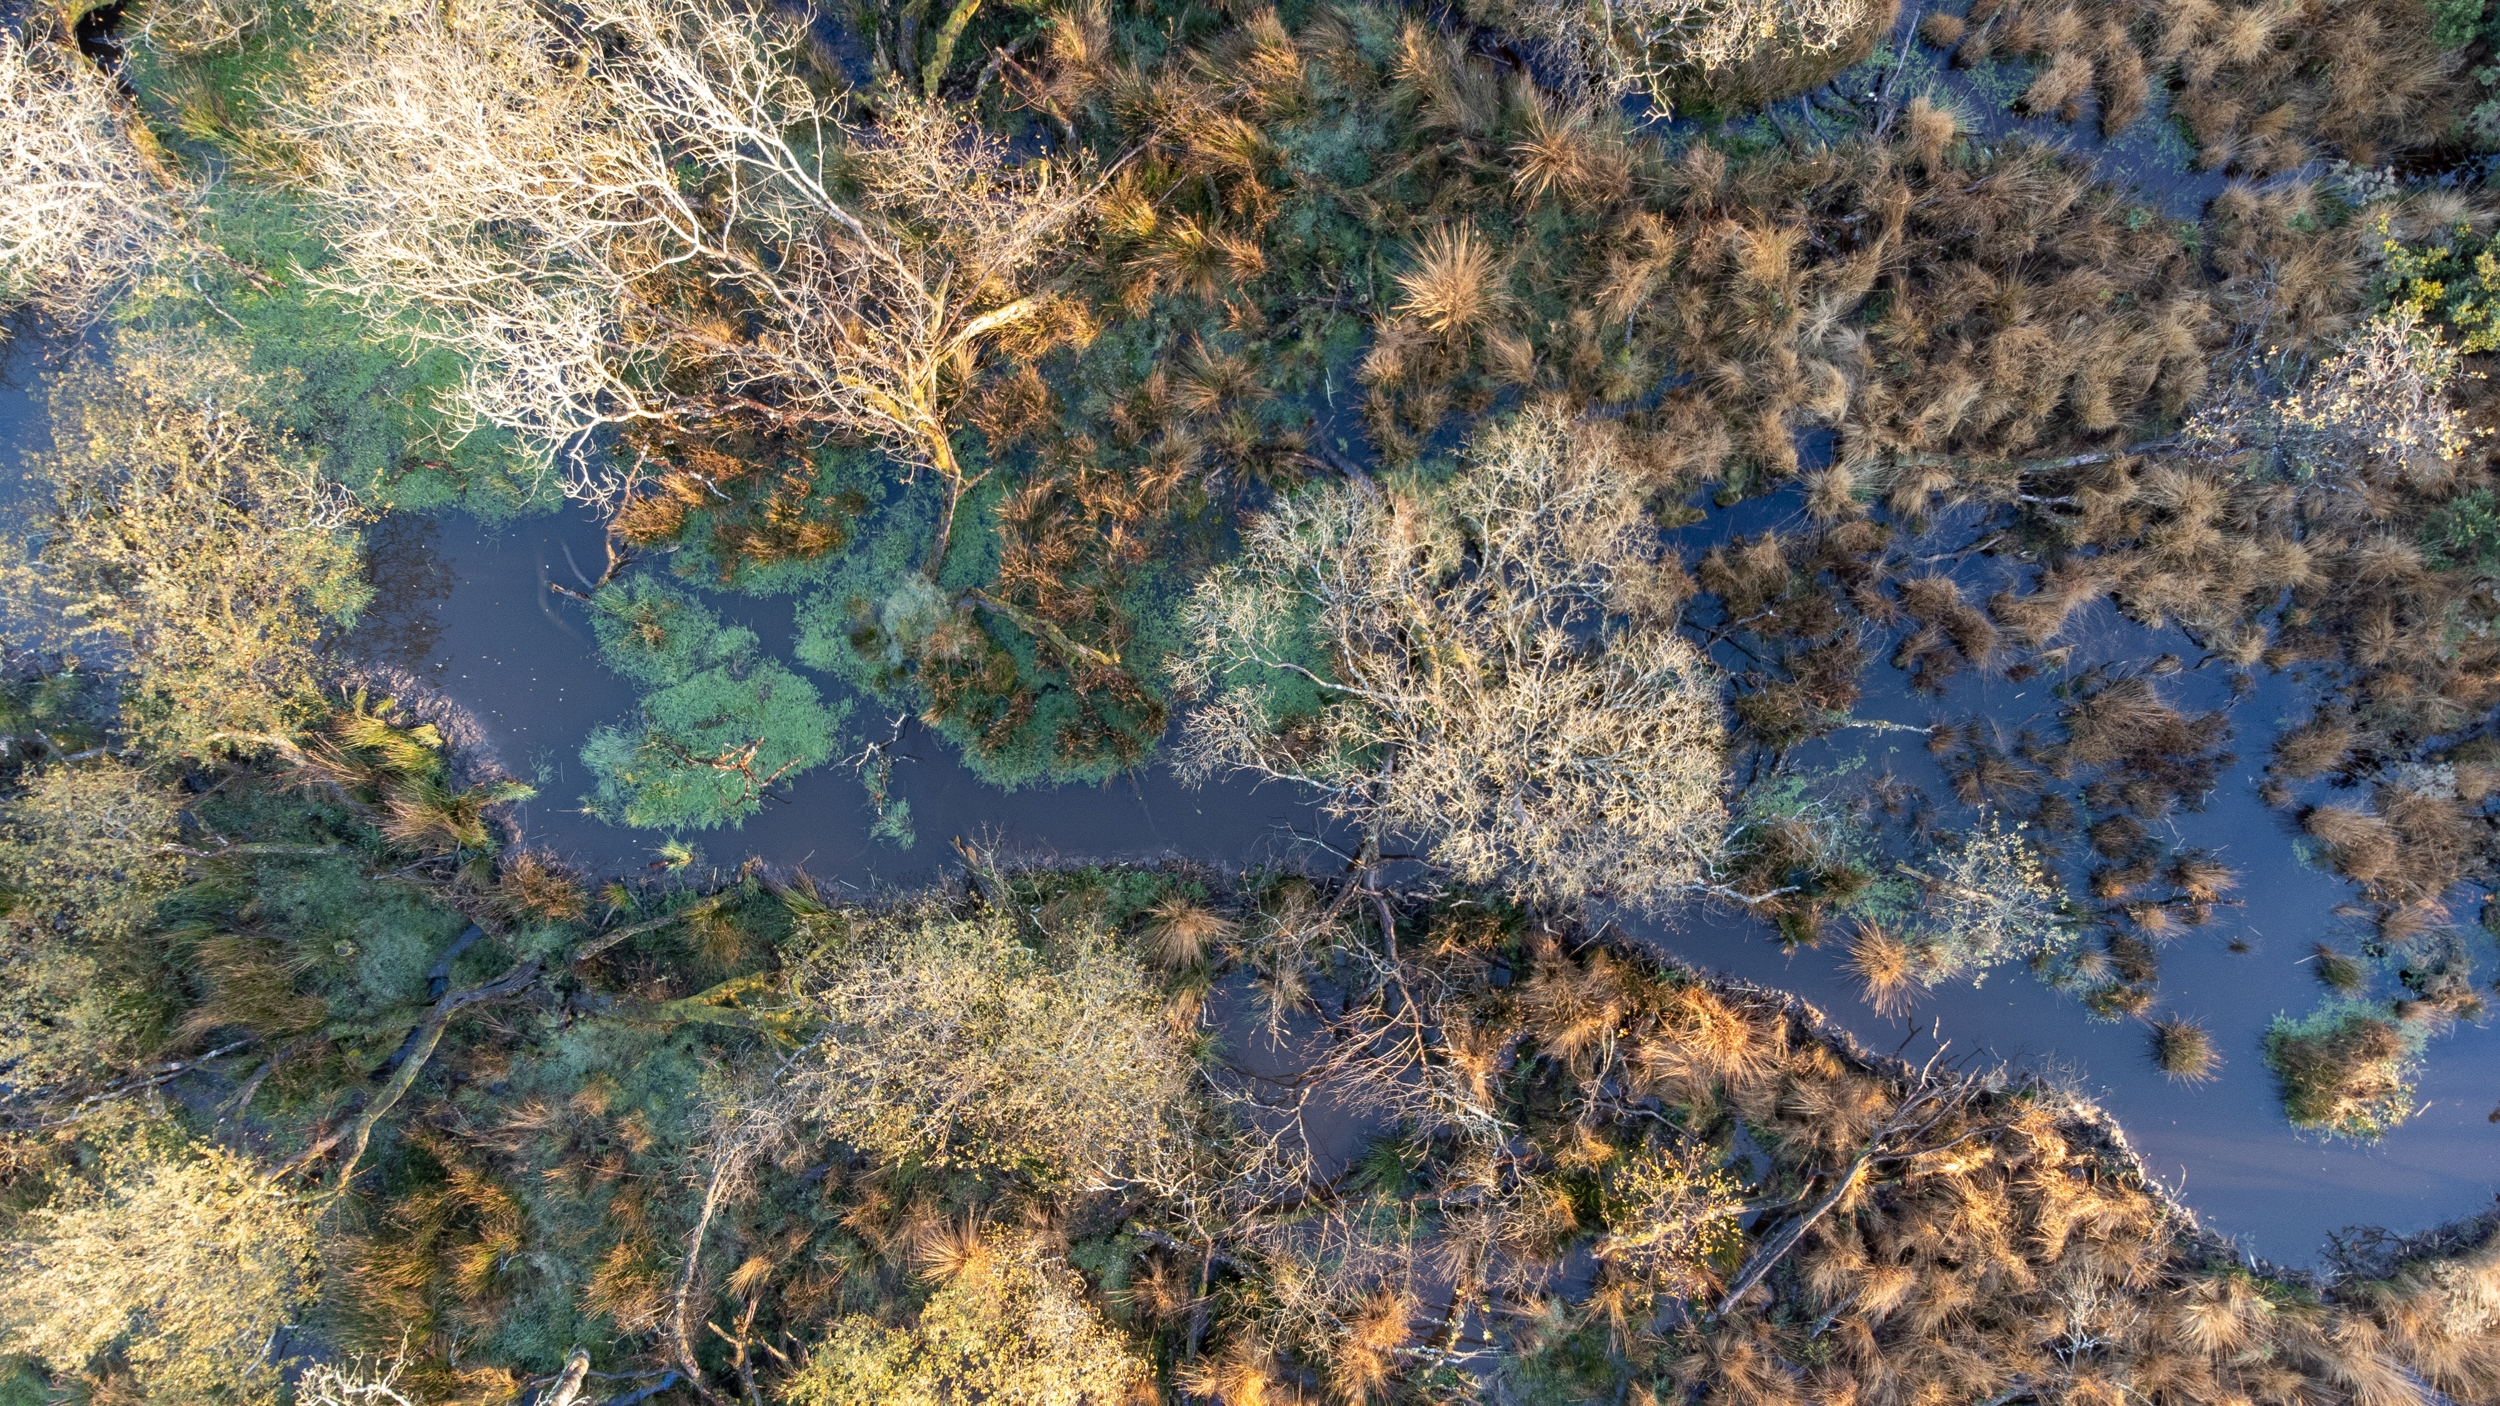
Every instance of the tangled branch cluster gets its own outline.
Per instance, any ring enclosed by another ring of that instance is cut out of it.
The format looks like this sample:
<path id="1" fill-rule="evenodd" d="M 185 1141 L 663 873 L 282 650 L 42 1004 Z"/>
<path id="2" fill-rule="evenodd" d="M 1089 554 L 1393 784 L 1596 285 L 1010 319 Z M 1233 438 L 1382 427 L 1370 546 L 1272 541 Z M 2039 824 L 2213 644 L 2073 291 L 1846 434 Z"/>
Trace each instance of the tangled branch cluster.
<path id="1" fill-rule="evenodd" d="M 1616 96 L 1637 93 L 1668 109 L 1669 94 L 1680 79 L 1695 73 L 1712 74 L 1742 65 L 1772 50 L 1824 55 L 1840 48 L 1867 24 L 1867 8 L 1854 0 L 1617 0 L 1596 5 L 1580 0 L 1529 0 L 1503 7 L 1505 22 L 1578 67 L 1586 82 Z"/>
<path id="2" fill-rule="evenodd" d="M 0 191 L 0 304 L 25 303 L 68 322 L 96 313 L 112 293 L 155 262 L 175 237 L 173 192 L 164 174 L 131 137 L 129 115 L 110 78 L 65 42 L 0 30 Z"/>
<path id="3" fill-rule="evenodd" d="M 380 4 L 350 21 L 333 59 L 306 92 L 269 94 L 275 121 L 308 163 L 303 182 L 328 211 L 341 258 L 331 284 L 360 301 L 379 326 L 461 355 L 469 374 L 447 409 L 459 427 L 508 430 L 551 462 L 569 448 L 568 495 L 612 502 L 629 483 L 578 450 L 603 425 L 711 420 L 736 412 L 863 433 L 958 484 L 948 421 L 983 344 L 1043 310 L 1025 285 L 1087 193 L 1045 163 L 1011 166 L 1005 146 L 944 109 L 896 91 L 874 131 L 855 130 L 800 74 L 804 35 L 700 0 L 602 0 L 560 22 L 526 7 L 400 13 Z"/>
<path id="4" fill-rule="evenodd" d="M 1558 902 L 1604 893 L 1648 902 L 1705 880 L 1722 837 L 1721 718 L 1716 671 L 1672 629 L 1614 618 L 1617 599 L 1657 552 L 1609 433 L 1542 411 L 1526 413 L 1479 438 L 1466 468 L 1441 491 L 1335 486 L 1286 502 L 1248 529 L 1241 558 L 1204 581 L 1186 609 L 1196 643 L 1178 672 L 1182 689 L 1210 701 L 1192 719 L 1177 762 L 1186 777 L 1239 769 L 1316 786 L 1335 813 L 1399 832 L 1435 835 L 1433 857 L 1472 883 L 1512 873 L 1529 896 Z"/>

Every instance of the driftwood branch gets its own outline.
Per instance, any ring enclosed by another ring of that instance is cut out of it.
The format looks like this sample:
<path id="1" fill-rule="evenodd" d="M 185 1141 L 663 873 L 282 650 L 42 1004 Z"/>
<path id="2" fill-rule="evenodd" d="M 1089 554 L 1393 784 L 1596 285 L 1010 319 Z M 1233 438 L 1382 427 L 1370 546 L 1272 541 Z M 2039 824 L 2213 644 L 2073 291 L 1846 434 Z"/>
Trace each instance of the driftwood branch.
<path id="1" fill-rule="evenodd" d="M 279 1169 L 279 1176 L 309 1168 L 345 1143 L 351 1148 L 337 1175 L 336 1189 L 343 1190 L 353 1175 L 377 1125 L 409 1091 L 430 1060 L 453 1017 L 473 1006 L 517 996 L 535 987 L 549 969 L 535 957 L 516 964 L 494 980 L 445 995 L 430 1006 L 392 1058 L 392 1075 L 353 1122 L 315 1143 Z M 660 917 L 597 935 L 578 948 L 555 969 L 568 970 L 634 936 L 657 929 L 684 918 L 715 909 L 726 899 L 718 895 Z"/>

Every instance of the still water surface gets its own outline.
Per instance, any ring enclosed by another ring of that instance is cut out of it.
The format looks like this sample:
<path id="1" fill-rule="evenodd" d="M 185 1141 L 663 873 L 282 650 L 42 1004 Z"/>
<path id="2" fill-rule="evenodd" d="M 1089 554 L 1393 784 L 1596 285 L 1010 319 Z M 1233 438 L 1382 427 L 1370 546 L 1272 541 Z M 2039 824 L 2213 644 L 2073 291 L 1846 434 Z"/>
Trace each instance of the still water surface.
<path id="1" fill-rule="evenodd" d="M 2216 1082 L 2191 1089 L 2170 1083 L 2151 1065 L 2148 1033 L 2138 1021 L 2102 1022 L 2016 967 L 1932 993 L 1905 1019 L 1883 1019 L 1857 997 L 1837 941 L 1791 954 L 1748 914 L 1695 906 L 1660 920 L 1618 917 L 1625 933 L 1701 966 L 1802 993 L 1873 1048 L 1923 1057 L 1940 1037 L 1961 1053 L 2063 1071 L 2115 1113 L 2150 1167 L 2213 1227 L 2280 1263 L 2310 1263 L 2331 1230 L 2369 1223 L 2409 1232 L 2484 1208 L 2500 1185 L 2500 1028 L 2463 1026 L 2434 1040 L 2420 1082 L 2421 1113 L 2379 1145 L 2363 1146 L 2296 1135 L 2285 1126 L 2259 1044 L 2273 1015 L 2310 1011 L 2322 991 L 2303 958 L 2321 937 L 2353 949 L 2359 930 L 2332 910 L 2353 897 L 2347 884 L 2297 862 L 2289 823 L 2254 795 L 2267 742 L 2278 725 L 2306 717 L 2294 679 L 2273 677 L 2233 707 L 2240 757 L 2203 811 L 2169 821 L 2178 840 L 2217 849 L 2242 873 L 2241 902 L 2162 948 L 2161 1005 L 2209 1022 L 2228 1060 Z M 589 731 L 630 711 L 633 691 L 598 663 L 579 607 L 550 593 L 549 582 L 580 586 L 605 562 L 597 523 L 569 514 L 490 529 L 456 515 L 391 521 L 376 538 L 376 569 L 387 599 L 358 642 L 373 658 L 427 678 L 473 713 L 504 766 L 542 786 L 521 817 L 530 841 L 603 873 L 644 867 L 660 837 L 612 828 L 575 810 L 586 782 L 575 754 Z M 1002 793 L 975 780 L 934 737 L 908 730 L 893 784 L 911 806 L 920 842 L 906 852 L 872 837 L 865 794 L 837 763 L 795 780 L 789 805 L 773 805 L 739 830 L 694 835 L 707 863 L 729 868 L 750 854 L 864 891 L 928 880 L 952 859 L 949 838 L 988 838 L 1010 855 L 1037 858 L 1192 858 L 1229 865 L 1336 861 L 1306 840 L 1327 830 L 1306 799 L 1279 785 L 1184 788 L 1160 764 L 1100 787 L 1040 787 Z M 1860 716 L 1920 725 L 1983 714 L 2015 727 L 2036 711 L 2053 716 L 2047 675 L 2023 685 L 1966 674 L 1939 700 L 1908 695 L 1894 670 L 1874 669 Z M 2199 652 L 2177 631 L 2149 631 L 2104 612 L 2076 619 L 2076 665 Z M 1836 765 L 1852 754 L 1943 796 L 1933 760 L 1913 735 L 1855 732 L 1810 765 Z M 708 603 L 773 646 L 792 637 L 789 601 L 713 595 Z M 1778 498 L 1741 506 L 1681 535 L 1688 554 L 1709 537 L 1783 524 L 1790 505 Z M 2219 667 L 2162 679 L 2164 696 L 2187 710 L 2225 705 L 2231 694 Z M 857 702 L 851 731 L 884 733 L 873 701 Z"/>

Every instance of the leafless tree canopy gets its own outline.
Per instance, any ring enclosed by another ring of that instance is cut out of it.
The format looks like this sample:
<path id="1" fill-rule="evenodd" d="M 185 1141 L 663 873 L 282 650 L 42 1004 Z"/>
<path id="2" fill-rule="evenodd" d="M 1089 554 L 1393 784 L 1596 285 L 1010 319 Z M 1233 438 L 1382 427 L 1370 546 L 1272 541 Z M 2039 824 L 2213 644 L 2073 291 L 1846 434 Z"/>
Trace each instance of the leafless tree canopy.
<path id="1" fill-rule="evenodd" d="M 52 37 L 45 26 L 30 24 L 27 38 L 0 29 L 0 305 L 25 302 L 66 321 L 94 315 L 113 292 L 153 263 L 175 237 L 172 189 L 164 174 L 131 138 L 129 113 L 110 80 L 62 36 Z"/>
<path id="2" fill-rule="evenodd" d="M 1621 0 L 1595 5 L 1582 0 L 1510 0 L 1495 7 L 1501 22 L 1545 46 L 1556 57 L 1573 66 L 1590 86 L 1615 95 L 1638 93 L 1667 108 L 1669 92 L 1680 75 L 1727 70 L 1776 47 L 1817 54 L 1837 50 L 1868 23 L 1867 9 L 1855 0 Z"/>
<path id="3" fill-rule="evenodd" d="M 1012 165 L 1004 145 L 942 106 L 891 90 L 873 129 L 854 128 L 800 73 L 802 36 L 768 16 L 736 12 L 726 0 L 595 0 L 560 25 L 531 7 L 359 8 L 314 88 L 269 96 L 307 166 L 301 180 L 329 212 L 342 259 L 331 279 L 388 329 L 461 354 L 470 371 L 450 411 L 462 427 L 500 426 L 553 459 L 600 425 L 750 413 L 865 432 L 961 491 L 964 472 L 947 444 L 952 411 L 988 342 L 1046 312 L 1035 275 L 1085 200 L 1086 188 L 1046 161 Z M 606 502 L 626 485 L 573 452 L 565 486 L 573 497 Z"/>
<path id="4" fill-rule="evenodd" d="M 1334 486 L 1287 501 L 1247 530 L 1242 557 L 1201 585 L 1186 614 L 1197 641 L 1179 672 L 1182 689 L 1208 701 L 1192 716 L 1178 763 L 1187 776 L 1242 768 L 1319 787 L 1336 813 L 1402 832 L 1435 835 L 1433 858 L 1472 883 L 1511 873 L 1531 897 L 1562 902 L 1602 894 L 1649 902 L 1706 880 L 1726 826 L 1721 790 L 1723 724 L 1718 673 L 1664 621 L 1620 621 L 1616 605 L 1658 553 L 1609 430 L 1531 411 L 1482 435 L 1460 474 L 1442 489 Z"/>

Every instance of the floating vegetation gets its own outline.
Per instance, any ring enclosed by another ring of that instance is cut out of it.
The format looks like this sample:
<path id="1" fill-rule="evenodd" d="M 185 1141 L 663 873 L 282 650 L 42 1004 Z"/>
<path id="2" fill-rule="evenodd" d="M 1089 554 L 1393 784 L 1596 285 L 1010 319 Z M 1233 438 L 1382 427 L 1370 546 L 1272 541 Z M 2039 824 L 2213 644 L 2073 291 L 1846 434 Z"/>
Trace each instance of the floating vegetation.
<path id="1" fill-rule="evenodd" d="M 2281 1083 L 2286 1115 L 2296 1127 L 2365 1140 L 2382 1137 L 2414 1112 L 2413 1068 L 2422 1046 L 2422 1033 L 2398 1023 L 2380 1005 L 2335 1001 L 2301 1021 L 2279 1016 L 2266 1039 L 2266 1061 Z"/>
<path id="2" fill-rule="evenodd" d="M 772 659 L 759 657 L 753 632 L 722 625 L 714 614 L 677 589 L 638 574 L 587 597 L 603 656 L 612 668 L 647 686 L 636 722 L 597 729 L 580 754 L 598 784 L 584 805 L 611 823 L 654 829 L 703 829 L 736 823 L 757 812 L 779 783 L 831 759 L 847 700 L 828 710 L 814 685 Z"/>

